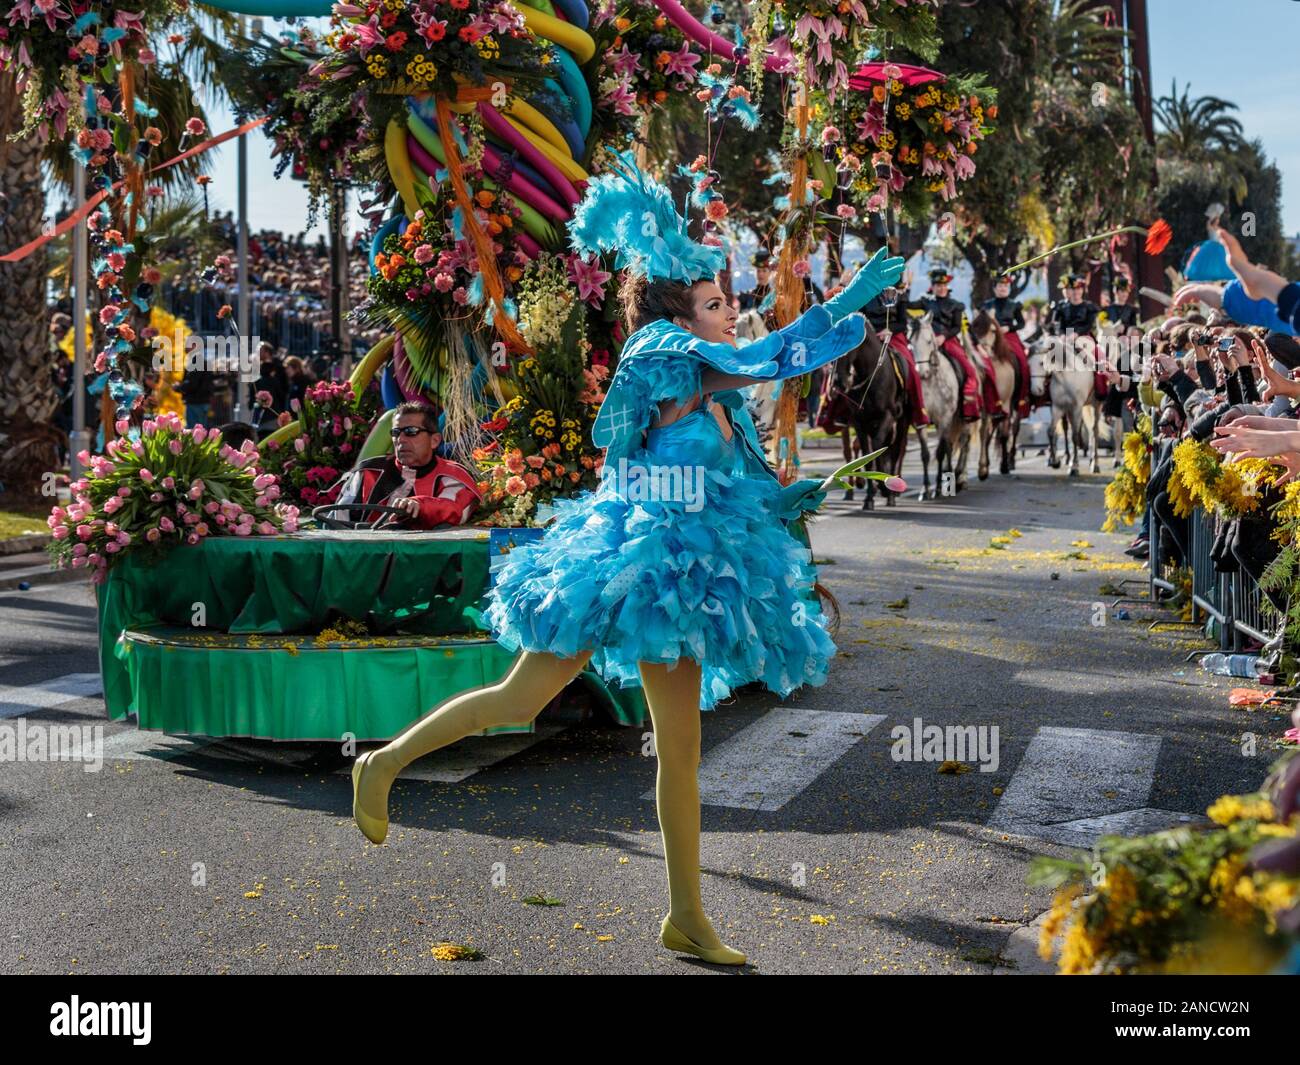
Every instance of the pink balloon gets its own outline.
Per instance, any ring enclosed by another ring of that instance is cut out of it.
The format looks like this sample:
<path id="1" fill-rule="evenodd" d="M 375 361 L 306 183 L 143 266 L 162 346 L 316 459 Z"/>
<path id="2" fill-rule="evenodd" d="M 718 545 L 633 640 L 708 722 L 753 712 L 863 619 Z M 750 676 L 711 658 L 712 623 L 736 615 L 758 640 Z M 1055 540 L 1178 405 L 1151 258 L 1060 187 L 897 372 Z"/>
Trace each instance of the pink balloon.
<path id="1" fill-rule="evenodd" d="M 710 30 L 702 24 L 676 0 L 656 0 L 656 5 L 683 34 L 698 45 L 720 55 L 725 59 L 735 60 L 735 47 L 731 42 Z M 774 56 L 765 55 L 765 69 L 773 70 L 780 65 Z"/>
<path id="2" fill-rule="evenodd" d="M 577 190 L 555 164 L 525 138 L 490 104 L 483 102 L 477 106 L 489 131 L 520 152 L 523 157 L 541 173 L 557 192 L 571 204 L 577 204 L 581 198 Z"/>
<path id="3" fill-rule="evenodd" d="M 515 171 L 504 184 L 509 191 L 552 220 L 564 223 L 572 218 L 572 213 L 554 200 L 530 181 L 523 173 Z M 491 147 L 484 145 L 484 161 L 494 170 L 500 167 L 502 162 L 501 156 Z"/>

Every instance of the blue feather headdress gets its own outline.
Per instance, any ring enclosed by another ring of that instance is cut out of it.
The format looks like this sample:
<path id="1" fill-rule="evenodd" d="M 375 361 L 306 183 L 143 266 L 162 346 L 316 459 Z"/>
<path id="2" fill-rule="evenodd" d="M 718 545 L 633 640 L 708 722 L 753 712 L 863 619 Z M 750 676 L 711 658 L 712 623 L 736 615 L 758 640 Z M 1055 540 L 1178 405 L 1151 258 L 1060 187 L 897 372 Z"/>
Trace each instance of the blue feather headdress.
<path id="1" fill-rule="evenodd" d="M 569 228 L 571 248 L 590 255 L 608 251 L 616 252 L 615 269 L 627 269 L 651 279 L 664 278 L 692 283 L 715 275 L 726 266 L 726 251 L 721 247 L 699 243 L 688 235 L 688 220 L 678 213 L 670 190 L 641 171 L 630 152 L 615 152 L 616 160 L 607 172 L 592 178 L 580 203 L 576 207 Z"/>

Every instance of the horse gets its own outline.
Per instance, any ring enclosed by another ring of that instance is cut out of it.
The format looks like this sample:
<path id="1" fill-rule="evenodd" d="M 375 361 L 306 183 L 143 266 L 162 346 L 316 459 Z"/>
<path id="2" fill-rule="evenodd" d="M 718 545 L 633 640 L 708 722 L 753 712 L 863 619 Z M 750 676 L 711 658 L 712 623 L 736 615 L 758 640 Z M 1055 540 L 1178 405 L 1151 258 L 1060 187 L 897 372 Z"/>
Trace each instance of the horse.
<path id="1" fill-rule="evenodd" d="M 1019 415 L 1015 401 L 1016 389 L 1016 371 L 1015 360 L 1003 337 L 1003 333 L 995 318 L 982 310 L 975 317 L 967 343 L 970 358 L 983 373 L 987 362 L 993 364 L 994 384 L 1002 417 L 994 421 L 991 412 L 985 411 L 980 422 L 980 455 L 978 473 L 980 481 L 988 478 L 990 464 L 989 451 L 991 440 L 996 436 L 1001 456 L 999 470 L 1002 475 L 1008 475 L 1014 469 L 1015 449 L 1019 431 Z"/>
<path id="2" fill-rule="evenodd" d="M 852 448 L 855 455 L 869 454 L 885 447 L 886 452 L 872 462 L 871 467 L 892 476 L 901 475 L 912 411 L 903 376 L 906 368 L 898 365 L 899 357 L 881 335 L 869 327 L 863 342 L 845 357 L 836 361 L 827 398 L 842 397 L 848 410 L 848 424 L 843 431 L 846 437 L 850 425 L 855 437 Z M 867 479 L 863 510 L 873 510 L 876 481 Z M 887 506 L 896 506 L 896 493 L 883 489 Z M 852 457 L 847 439 L 845 445 L 846 462 Z M 851 486 L 846 492 L 846 501 L 854 498 Z"/>
<path id="3" fill-rule="evenodd" d="M 1049 444 L 1048 466 L 1059 469 L 1062 461 L 1057 457 L 1056 440 L 1058 419 L 1063 429 L 1065 457 L 1069 466 L 1069 477 L 1078 476 L 1079 447 L 1086 446 L 1090 454 L 1090 471 L 1096 474 L 1100 470 L 1096 434 L 1098 415 L 1094 371 L 1091 365 L 1076 365 L 1076 359 L 1067 353 L 1064 337 L 1048 336 L 1031 346 L 1029 357 L 1032 396 L 1050 396 L 1052 413 L 1048 434 Z M 1075 345 L 1091 345 L 1090 338 L 1076 338 Z"/>
<path id="4" fill-rule="evenodd" d="M 909 330 L 909 342 L 914 354 L 918 373 L 921 379 L 926 411 L 935 430 L 937 442 L 935 486 L 931 487 L 929 474 L 930 460 L 930 447 L 923 427 L 916 427 L 923 464 L 923 482 L 922 499 L 935 499 L 941 494 L 954 494 L 965 486 L 967 461 L 971 429 L 960 413 L 960 382 L 956 370 L 949 359 L 942 351 L 932 327 L 932 313 L 912 318 Z M 945 476 L 953 478 L 951 482 L 944 482 Z M 958 461 L 954 471 L 954 455 Z"/>

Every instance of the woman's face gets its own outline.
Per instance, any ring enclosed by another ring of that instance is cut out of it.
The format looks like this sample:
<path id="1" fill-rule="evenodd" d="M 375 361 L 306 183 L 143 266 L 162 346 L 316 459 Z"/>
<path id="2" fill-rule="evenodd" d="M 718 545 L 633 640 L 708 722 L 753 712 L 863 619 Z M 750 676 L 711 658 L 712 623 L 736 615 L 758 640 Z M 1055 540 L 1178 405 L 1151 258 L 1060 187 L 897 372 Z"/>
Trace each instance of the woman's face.
<path id="1" fill-rule="evenodd" d="M 713 281 L 700 281 L 692 287 L 691 293 L 695 314 L 693 321 L 688 322 L 679 317 L 674 317 L 674 322 L 708 342 L 736 345 L 735 326 L 738 315 L 727 301 L 720 287 Z"/>

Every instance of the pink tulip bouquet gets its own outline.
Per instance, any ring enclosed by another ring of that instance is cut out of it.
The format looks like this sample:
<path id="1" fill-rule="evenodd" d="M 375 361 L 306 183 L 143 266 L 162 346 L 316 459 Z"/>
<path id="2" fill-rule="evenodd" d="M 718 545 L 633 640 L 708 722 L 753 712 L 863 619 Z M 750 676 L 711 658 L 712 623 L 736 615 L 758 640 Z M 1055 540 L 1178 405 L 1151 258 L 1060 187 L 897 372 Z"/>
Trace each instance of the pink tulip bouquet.
<path id="1" fill-rule="evenodd" d="M 175 414 L 167 414 L 145 422 L 138 440 L 122 436 L 110 443 L 105 455 L 79 455 L 91 472 L 72 485 L 73 502 L 67 507 L 55 506 L 47 520 L 54 538 L 49 550 L 58 566 L 87 569 L 95 583 L 102 583 L 110 567 L 131 550 L 199 544 L 205 537 L 267 535 L 296 531 L 298 511 L 294 506 L 276 506 L 281 491 L 276 477 L 258 469 L 259 454 L 249 443 L 239 452 L 221 442 L 220 430 L 186 429 Z M 117 430 L 124 435 L 130 428 L 123 420 Z"/>

